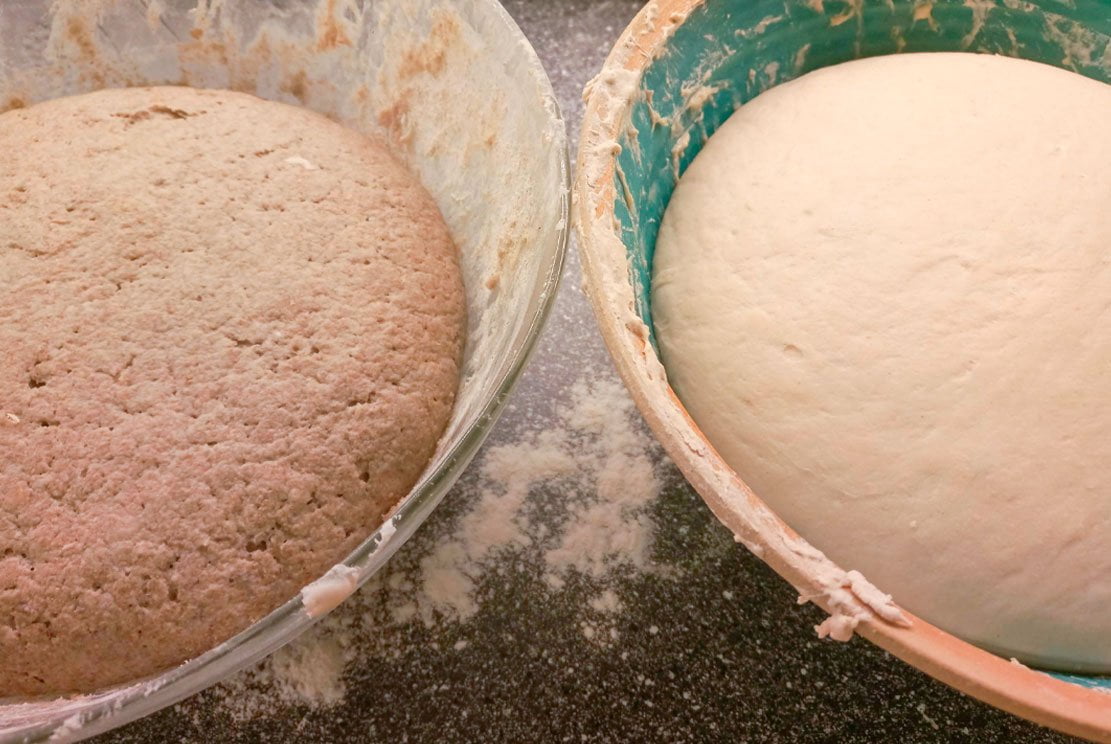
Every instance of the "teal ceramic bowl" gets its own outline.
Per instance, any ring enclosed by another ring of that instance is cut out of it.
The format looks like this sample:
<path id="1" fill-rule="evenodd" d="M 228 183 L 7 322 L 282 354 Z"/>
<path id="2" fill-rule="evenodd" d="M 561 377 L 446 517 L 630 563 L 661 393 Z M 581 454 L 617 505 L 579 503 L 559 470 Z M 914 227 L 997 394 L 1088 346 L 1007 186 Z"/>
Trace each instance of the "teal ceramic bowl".
<path id="1" fill-rule="evenodd" d="M 810 599 L 832 613 L 850 617 L 860 633 L 937 678 L 993 704 L 1049 726 L 1089 738 L 1111 741 L 1111 679 L 1042 673 L 996 657 L 910 615 L 910 626 L 885 621 L 886 610 L 846 583 L 846 592 L 830 592 L 830 580 L 845 574 L 797 536 L 720 459 L 669 387 L 654 345 L 650 299 L 651 267 L 659 223 L 677 180 L 718 126 L 738 107 L 765 90 L 818 68 L 862 57 L 909 52 L 962 51 L 1016 56 L 1058 66 L 1111 83 L 1111 0 L 659 0 L 646 6 L 619 40 L 600 75 L 590 84 L 580 149 L 575 213 L 588 291 L 607 344 L 630 391 L 657 436 L 719 518 L 746 544 Z"/>

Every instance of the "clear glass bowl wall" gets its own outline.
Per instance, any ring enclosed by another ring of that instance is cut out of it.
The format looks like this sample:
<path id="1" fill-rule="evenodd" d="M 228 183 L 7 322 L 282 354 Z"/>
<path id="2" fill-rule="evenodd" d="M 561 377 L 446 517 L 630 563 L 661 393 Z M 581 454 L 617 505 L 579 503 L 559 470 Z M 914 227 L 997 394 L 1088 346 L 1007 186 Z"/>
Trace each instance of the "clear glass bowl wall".
<path id="1" fill-rule="evenodd" d="M 461 252 L 469 318 L 464 370 L 455 411 L 434 460 L 388 521 L 345 560 L 364 583 L 417 528 L 442 498 L 489 432 L 526 360 L 554 297 L 566 248 L 569 180 L 565 131 L 549 83 L 531 46 L 496 0 L 336 0 L 275 2 L 244 0 L 229 4 L 173 0 L 8 0 L 0 10 L 0 111 L 52 98 L 109 87 L 172 84 L 235 89 L 317 110 L 355 129 L 387 137 L 434 196 Z M 216 682 L 287 643 L 313 622 L 296 596 L 251 627 L 201 657 L 157 677 L 93 695 L 55 700 L 0 700 L 0 742 L 84 738 L 138 718 Z"/>

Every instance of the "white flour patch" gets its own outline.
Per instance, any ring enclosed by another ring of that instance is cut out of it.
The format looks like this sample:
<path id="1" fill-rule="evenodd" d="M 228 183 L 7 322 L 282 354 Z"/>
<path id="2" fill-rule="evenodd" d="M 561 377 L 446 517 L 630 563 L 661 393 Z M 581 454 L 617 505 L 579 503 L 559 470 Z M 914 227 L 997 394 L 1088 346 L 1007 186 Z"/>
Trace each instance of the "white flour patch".
<path id="1" fill-rule="evenodd" d="M 283 699 L 327 705 L 334 705 L 343 699 L 345 691 L 342 675 L 344 667 L 349 658 L 348 651 L 333 634 L 313 634 L 303 643 L 296 643 L 276 653 L 270 662 L 269 666 L 275 686 Z"/>
<path id="2" fill-rule="evenodd" d="M 623 608 L 621 600 L 613 590 L 607 589 L 589 601 L 589 606 L 598 613 L 612 614 L 619 613 Z"/>
<path id="3" fill-rule="evenodd" d="M 625 390 L 613 376 L 580 381 L 571 387 L 568 401 L 558 408 L 554 427 L 525 432 L 514 442 L 486 449 L 476 474 L 447 498 L 465 504 L 450 530 L 427 545 L 422 555 L 392 562 L 353 597 L 291 645 L 217 688 L 225 710 L 236 721 L 273 714 L 285 706 L 326 707 L 342 702 L 346 691 L 344 671 L 355 660 L 404 654 L 406 628 L 419 627 L 441 630 L 465 623 L 479 613 L 490 589 L 516 573 L 536 575 L 540 594 L 550 601 L 575 602 L 582 639 L 597 648 L 611 648 L 621 637 L 616 625 L 625 606 L 620 594 L 620 578 L 647 573 L 670 574 L 652 560 L 654 522 L 649 512 L 662 487 L 654 462 L 660 460 L 658 444 L 649 436 Z M 469 641 L 448 642 L 442 652 L 466 650 Z"/>

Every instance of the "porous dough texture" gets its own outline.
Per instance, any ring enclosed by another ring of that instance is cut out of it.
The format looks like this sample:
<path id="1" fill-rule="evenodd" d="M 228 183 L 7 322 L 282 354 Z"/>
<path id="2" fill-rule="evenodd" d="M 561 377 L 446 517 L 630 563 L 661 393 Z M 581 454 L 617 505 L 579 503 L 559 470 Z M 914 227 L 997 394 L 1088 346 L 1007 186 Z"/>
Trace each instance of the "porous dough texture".
<path id="1" fill-rule="evenodd" d="M 111 90 L 51 101 L 0 115 L 0 541 L 0 697 L 92 690 L 159 671 L 202 653 L 271 611 L 355 548 L 410 489 L 427 463 L 450 414 L 458 381 L 465 312 L 457 252 L 432 198 L 382 145 L 310 111 L 233 92 L 166 87 Z"/>
<path id="2" fill-rule="evenodd" d="M 654 263 L 652 302 L 654 325 L 669 380 L 708 439 L 738 474 L 796 530 L 845 569 L 858 569 L 908 610 L 972 642 L 1027 662 L 1089 671 L 1111 671 L 1111 174 L 1111 87 L 1049 66 L 1008 58 L 952 53 L 879 57 L 826 68 L 765 92 L 736 111 L 711 138 L 679 182 L 662 222 Z"/>

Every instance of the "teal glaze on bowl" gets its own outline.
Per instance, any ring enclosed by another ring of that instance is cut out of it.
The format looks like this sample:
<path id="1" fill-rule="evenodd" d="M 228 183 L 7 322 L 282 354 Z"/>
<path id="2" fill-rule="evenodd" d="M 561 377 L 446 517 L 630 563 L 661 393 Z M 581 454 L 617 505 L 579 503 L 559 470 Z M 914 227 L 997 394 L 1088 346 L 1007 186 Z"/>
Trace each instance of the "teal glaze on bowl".
<path id="1" fill-rule="evenodd" d="M 1104 82 L 1111 82 L 1111 0 L 917 0 L 717 0 L 699 6 L 674 30 L 663 53 L 647 65 L 630 116 L 631 127 L 618 140 L 614 211 L 628 258 L 637 311 L 648 328 L 650 341 L 656 346 L 651 322 L 650 279 L 655 243 L 661 218 L 677 181 L 704 143 L 735 109 L 763 91 L 815 69 L 864 57 L 907 52 L 962 51 L 1008 55 L 1055 65 Z M 1065 682 L 1111 692 L 1111 677 L 1052 674 Z"/>

